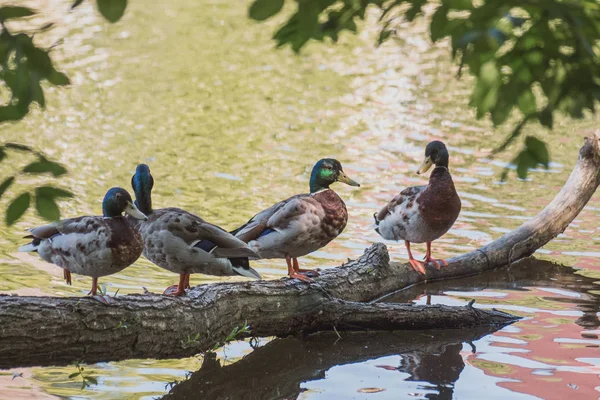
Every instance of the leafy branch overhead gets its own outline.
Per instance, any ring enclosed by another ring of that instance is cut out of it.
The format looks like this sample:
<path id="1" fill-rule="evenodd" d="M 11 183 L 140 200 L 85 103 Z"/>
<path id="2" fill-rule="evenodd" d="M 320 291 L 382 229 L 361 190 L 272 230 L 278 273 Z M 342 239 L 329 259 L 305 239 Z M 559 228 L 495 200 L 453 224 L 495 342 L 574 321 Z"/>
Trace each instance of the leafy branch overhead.
<path id="1" fill-rule="evenodd" d="M 52 27 L 52 23 L 36 28 L 28 25 L 30 18 L 39 12 L 28 7 L 16 6 L 2 6 L 0 12 L 0 79 L 3 83 L 3 90 L 9 90 L 8 101 L 0 106 L 0 123 L 21 120 L 29 113 L 32 103 L 36 103 L 43 109 L 46 104 L 44 90 L 45 84 L 53 86 L 62 86 L 70 84 L 68 76 L 57 69 L 51 57 L 51 49 L 40 48 L 34 41 L 34 35 L 42 34 Z M 60 212 L 55 200 L 72 196 L 71 192 L 49 186 L 41 186 L 30 192 L 22 192 L 8 204 L 5 220 L 8 226 L 14 223 L 27 211 L 35 198 L 35 206 L 39 215 L 48 220 L 52 221 L 60 219 Z M 13 143 L 0 144 L 0 163 L 5 159 L 8 151 L 20 151 L 35 155 L 37 160 L 24 167 L 21 171 L 0 182 L 0 199 L 13 185 L 20 174 L 50 174 L 55 177 L 63 175 L 68 171 L 61 165 L 49 160 L 42 154 L 26 146 Z M 95 0 L 100 13 L 107 21 L 114 23 L 121 19 L 127 7 L 127 0 Z M 14 21 L 20 22 L 20 26 L 28 26 L 28 30 L 21 32 L 8 27 Z M 75 0 L 70 7 L 72 12 L 86 0 Z"/>
<path id="2" fill-rule="evenodd" d="M 35 206 L 39 215 L 50 221 L 54 221 L 60 219 L 60 212 L 56 202 L 58 198 L 69 198 L 73 196 L 71 192 L 58 188 L 50 186 L 43 186 L 35 188 L 33 192 L 24 192 L 20 194 L 11 201 L 8 206 L 5 219 L 7 225 L 12 225 L 25 213 L 30 206 L 33 197 L 35 200 Z M 55 177 L 63 176 L 67 171 L 62 165 L 49 160 L 42 154 L 33 150 L 27 146 L 11 143 L 6 143 L 0 147 L 0 163 L 6 158 L 8 151 L 13 150 L 28 153 L 35 156 L 37 160 L 30 163 L 17 173 L 5 179 L 0 185 L 0 199 L 15 182 L 18 175 L 31 174 L 49 174 Z"/>
<path id="3" fill-rule="evenodd" d="M 562 0 L 533 1 L 529 0 L 444 0 L 438 1 L 416 0 L 297 0 L 294 12 L 273 35 L 278 47 L 288 45 L 297 53 L 311 40 L 322 41 L 328 38 L 335 42 L 342 31 L 357 32 L 357 22 L 364 20 L 370 7 L 378 16 L 381 26 L 378 45 L 402 33 L 398 28 L 401 22 L 411 22 L 424 13 L 424 7 L 429 4 L 435 6 L 430 22 L 430 35 L 433 42 L 449 39 L 452 57 L 459 63 L 459 77 L 465 66 L 476 81 L 469 104 L 476 109 L 477 119 L 488 115 L 495 126 L 503 125 L 514 112 L 522 120 L 495 152 L 502 151 L 518 137 L 526 123 L 535 121 L 552 130 L 555 115 L 562 114 L 575 118 L 583 118 L 586 110 L 593 113 L 600 94 L 600 4 L 595 0 L 566 1 Z M 250 7 L 249 16 L 258 21 L 263 21 L 282 12 L 284 0 L 255 0 Z M 524 178 L 529 168 L 537 166 L 539 159 L 530 157 L 530 145 L 526 144 L 516 160 L 518 176 Z M 545 142 L 538 141 L 535 147 L 547 155 Z"/>
<path id="4" fill-rule="evenodd" d="M 7 27 L 7 23 L 17 20 L 26 24 L 32 16 L 36 15 L 37 11 L 27 7 L 15 6 L 0 7 L 0 79 L 11 93 L 9 101 L 5 104 L 0 106 L 0 122 L 20 120 L 28 114 L 32 103 L 36 103 L 44 109 L 46 102 L 42 82 L 55 86 L 62 86 L 70 84 L 70 80 L 64 73 L 57 70 L 50 56 L 50 49 L 39 48 L 34 41 L 34 35 L 42 33 L 51 28 L 54 24 L 48 24 L 37 28 L 32 32 L 13 32 Z M 110 22 L 117 22 L 123 15 L 127 5 L 127 0 L 97 0 L 98 11 Z M 72 4 L 71 11 L 79 6 L 84 0 L 77 0 Z"/>

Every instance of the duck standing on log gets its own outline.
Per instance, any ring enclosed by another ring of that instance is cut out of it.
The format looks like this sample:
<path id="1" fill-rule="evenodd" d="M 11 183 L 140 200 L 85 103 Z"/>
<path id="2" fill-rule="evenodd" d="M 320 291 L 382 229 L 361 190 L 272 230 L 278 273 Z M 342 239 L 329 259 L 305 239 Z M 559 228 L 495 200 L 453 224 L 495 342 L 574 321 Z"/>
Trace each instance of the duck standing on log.
<path id="1" fill-rule="evenodd" d="M 218 276 L 234 276 L 238 275 L 261 280 L 261 275 L 249 266 L 248 257 L 257 258 L 257 254 L 250 249 L 246 243 L 219 227 L 209 223 L 195 215 L 179 208 L 165 208 L 154 210 L 152 206 L 151 193 L 154 181 L 147 164 L 139 164 L 131 182 L 136 198 L 136 206 L 149 217 L 146 221 L 130 220 L 131 224 L 141 233 L 144 245 L 143 255 L 155 264 L 165 269 L 180 274 L 179 285 L 168 287 L 164 294 L 180 296 L 185 294 L 185 289 L 189 288 L 189 278 L 191 273 L 199 273 Z"/>
<path id="2" fill-rule="evenodd" d="M 401 192 L 378 213 L 374 215 L 377 227 L 375 230 L 386 240 L 404 240 L 408 252 L 409 262 L 416 271 L 425 274 L 424 263 L 415 259 L 412 255 L 410 248 L 410 243 L 427 243 L 427 250 L 424 262 L 432 262 L 438 270 L 442 266 L 448 266 L 447 262 L 442 259 L 434 259 L 431 255 L 431 242 L 443 236 L 453 225 L 461 211 L 461 202 L 448 169 L 449 154 L 445 145 L 440 141 L 433 141 L 426 145 L 424 162 L 416 173 L 421 174 L 425 173 L 435 164 L 427 186 L 421 186 L 409 187 Z"/>
<path id="3" fill-rule="evenodd" d="M 344 202 L 329 186 L 337 181 L 353 186 L 361 186 L 345 174 L 339 161 L 328 158 L 317 162 L 313 168 L 310 179 L 310 193 L 297 195 L 275 204 L 252 217 L 246 224 L 231 232 L 240 239 L 248 243 L 249 247 L 263 258 L 286 258 L 289 276 L 307 282 L 313 281 L 310 277 L 304 274 L 309 273 L 313 276 L 319 276 L 316 271 L 299 269 L 297 258 L 311 253 L 323 247 L 338 236 L 346 226 L 348 218 L 347 210 Z"/>
<path id="4" fill-rule="evenodd" d="M 64 276 L 68 284 L 71 284 L 71 272 L 92 277 L 93 281 L 92 289 L 88 294 L 96 296 L 98 285 L 98 278 L 119 272 L 133 263 L 139 258 L 142 252 L 142 236 L 130 226 L 123 216 L 123 212 L 136 219 L 142 220 L 147 219 L 145 215 L 137 209 L 129 193 L 125 189 L 114 187 L 107 192 L 102 203 L 103 217 L 97 216 L 85 216 L 58 221 L 50 224 L 30 229 L 31 235 L 25 237 L 32 239 L 31 243 L 20 247 L 18 251 L 27 252 L 37 252 L 41 258 L 64 269 Z M 106 297 L 100 301 L 108 303 L 108 297 Z"/>

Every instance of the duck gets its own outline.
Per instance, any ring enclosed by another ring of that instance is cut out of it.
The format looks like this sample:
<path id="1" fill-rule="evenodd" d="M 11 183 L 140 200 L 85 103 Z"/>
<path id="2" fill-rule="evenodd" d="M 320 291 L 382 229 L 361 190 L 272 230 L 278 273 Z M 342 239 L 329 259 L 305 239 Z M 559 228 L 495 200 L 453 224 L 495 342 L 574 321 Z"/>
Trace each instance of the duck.
<path id="1" fill-rule="evenodd" d="M 199 273 L 217 276 L 242 276 L 260 280 L 262 276 L 249 265 L 249 257 L 255 259 L 259 256 L 249 248 L 247 244 L 225 230 L 204 220 L 196 215 L 179 208 L 169 208 L 153 209 L 152 204 L 151 192 L 154 185 L 154 179 L 150 172 L 149 165 L 139 163 L 131 182 L 136 199 L 135 204 L 148 218 L 142 221 L 130 219 L 131 226 L 140 232 L 143 242 L 143 254 L 148 260 L 162 268 L 180 275 L 179 283 L 166 289 L 164 295 L 185 296 L 185 289 L 190 288 L 189 280 L 192 273 Z"/>
<path id="2" fill-rule="evenodd" d="M 437 270 L 448 265 L 447 261 L 433 258 L 431 252 L 431 243 L 445 234 L 453 225 L 458 217 L 461 210 L 461 200 L 456 190 L 448 168 L 449 158 L 449 153 L 444 143 L 440 141 L 432 141 L 425 147 L 425 159 L 416 174 L 424 174 L 435 164 L 427 185 L 409 187 L 403 190 L 378 212 L 374 214 L 377 233 L 386 240 L 404 241 L 408 253 L 410 265 L 419 273 L 425 274 L 424 263 L 415 259 L 412 254 L 410 248 L 410 243 L 426 243 L 427 250 L 424 262 L 433 263 Z"/>
<path id="3" fill-rule="evenodd" d="M 323 158 L 316 163 L 311 172 L 309 184 L 310 193 L 296 195 L 277 203 L 253 216 L 248 222 L 230 233 L 242 240 L 263 259 L 286 259 L 289 278 L 296 278 L 309 283 L 313 281 L 311 277 L 318 276 L 318 272 L 299 268 L 298 258 L 309 254 L 325 246 L 339 235 L 345 229 L 348 219 L 348 214 L 344 201 L 329 186 L 338 181 L 357 188 L 361 185 L 347 176 L 338 160 L 330 158 Z"/>
<path id="4" fill-rule="evenodd" d="M 104 197 L 102 205 L 103 216 L 84 216 L 62 220 L 49 224 L 29 229 L 30 235 L 24 237 L 32 240 L 31 242 L 18 248 L 20 252 L 37 252 L 40 257 L 47 262 L 57 265 L 64 270 L 64 276 L 67 283 L 71 285 L 71 273 L 92 277 L 92 287 L 88 295 L 96 296 L 98 289 L 98 278 L 117 273 L 134 263 L 141 256 L 143 247 L 142 238 L 139 232 L 133 229 L 124 217 L 123 213 L 138 220 L 148 219 L 135 205 L 130 194 L 124 188 L 114 187 L 108 191 Z"/>

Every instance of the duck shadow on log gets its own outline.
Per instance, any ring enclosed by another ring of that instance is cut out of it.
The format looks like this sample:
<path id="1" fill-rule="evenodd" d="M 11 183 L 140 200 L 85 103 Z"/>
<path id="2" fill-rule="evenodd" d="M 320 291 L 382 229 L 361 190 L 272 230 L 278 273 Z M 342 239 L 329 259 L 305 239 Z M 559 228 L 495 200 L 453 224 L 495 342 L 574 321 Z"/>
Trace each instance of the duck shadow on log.
<path id="1" fill-rule="evenodd" d="M 234 399 L 238 400 L 295 399 L 303 391 L 302 382 L 324 379 L 328 370 L 335 366 L 360 362 L 391 355 L 402 355 L 402 360 L 398 366 L 378 366 L 384 369 L 408 373 L 409 377 L 404 380 L 430 382 L 427 388 L 438 392 L 428 398 L 451 399 L 454 385 L 465 365 L 460 354 L 464 343 L 469 343 L 475 349 L 471 343 L 499 329 L 498 327 L 479 327 L 474 329 L 462 330 L 363 333 L 357 332 L 345 333 L 341 339 L 333 333 L 325 332 L 309 336 L 303 339 L 292 337 L 274 340 L 252 352 L 239 361 L 223 367 L 218 360 L 207 355 L 200 370 L 192 374 L 189 379 L 174 386 L 162 399 L 166 400 L 199 398 L 215 400 Z M 404 379 L 400 374 L 397 379 Z"/>

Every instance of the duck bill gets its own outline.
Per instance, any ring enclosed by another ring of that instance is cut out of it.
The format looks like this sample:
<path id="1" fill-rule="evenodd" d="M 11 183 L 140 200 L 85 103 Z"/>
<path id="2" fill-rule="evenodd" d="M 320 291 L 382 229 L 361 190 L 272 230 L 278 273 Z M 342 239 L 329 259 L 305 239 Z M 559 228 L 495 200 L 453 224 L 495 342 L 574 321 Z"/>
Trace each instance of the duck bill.
<path id="1" fill-rule="evenodd" d="M 139 210 L 133 203 L 128 203 L 126 208 L 125 209 L 125 213 L 130 216 L 136 219 L 142 220 L 146 220 L 148 219 L 146 215 Z"/>
<path id="2" fill-rule="evenodd" d="M 427 156 L 420 168 L 417 170 L 417 174 L 423 174 L 427 172 L 433 165 L 433 160 L 432 162 L 431 157 Z"/>
<path id="3" fill-rule="evenodd" d="M 357 182 L 348 177 L 343 171 L 340 171 L 337 181 L 344 183 L 351 186 L 360 187 L 360 184 Z"/>

